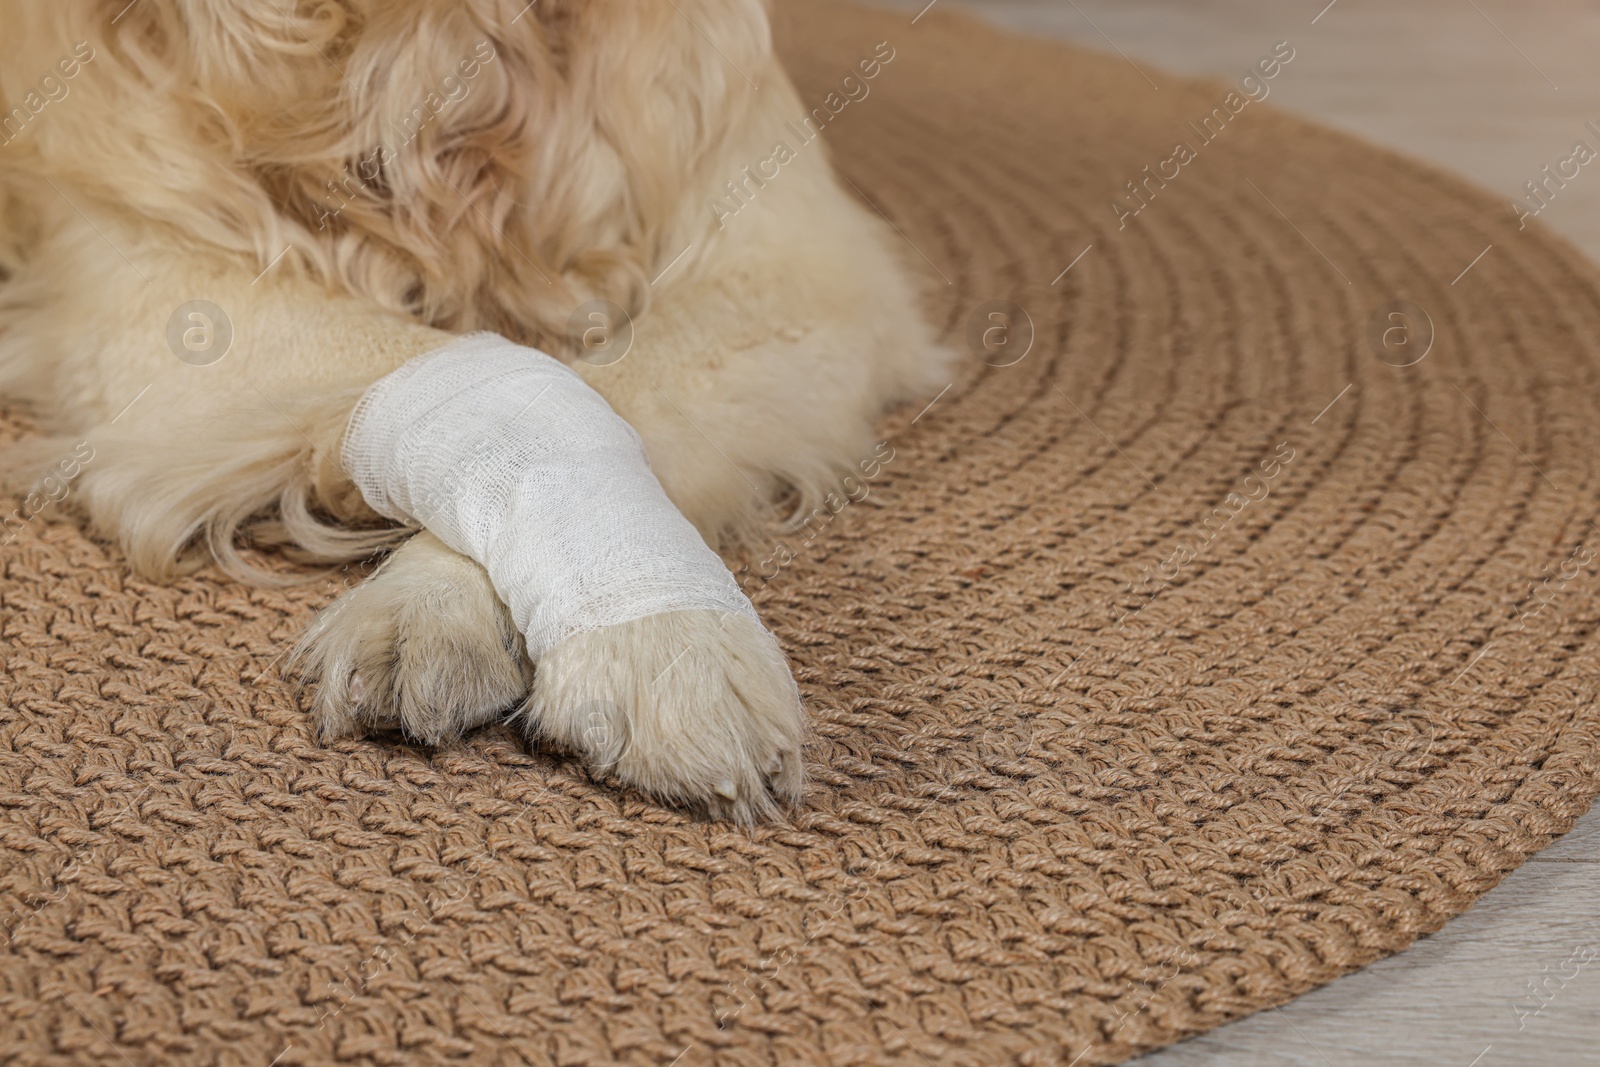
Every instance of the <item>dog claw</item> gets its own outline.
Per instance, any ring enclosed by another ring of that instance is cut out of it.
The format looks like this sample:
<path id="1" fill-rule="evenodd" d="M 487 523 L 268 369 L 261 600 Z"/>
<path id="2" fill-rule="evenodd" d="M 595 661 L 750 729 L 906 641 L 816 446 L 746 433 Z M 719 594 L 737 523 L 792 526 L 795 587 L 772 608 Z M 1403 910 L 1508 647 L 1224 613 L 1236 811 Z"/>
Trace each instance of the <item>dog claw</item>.
<path id="1" fill-rule="evenodd" d="M 716 786 L 715 790 L 716 794 L 730 801 L 736 801 L 738 796 L 737 788 L 734 782 L 730 779 L 725 779 Z"/>

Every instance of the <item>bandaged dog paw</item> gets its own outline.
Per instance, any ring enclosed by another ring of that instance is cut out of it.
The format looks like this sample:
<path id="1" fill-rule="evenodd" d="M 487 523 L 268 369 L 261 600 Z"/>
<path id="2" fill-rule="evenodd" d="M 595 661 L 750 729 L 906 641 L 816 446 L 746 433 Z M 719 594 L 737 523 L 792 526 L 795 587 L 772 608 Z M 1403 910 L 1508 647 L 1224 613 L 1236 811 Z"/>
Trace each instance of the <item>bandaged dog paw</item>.
<path id="1" fill-rule="evenodd" d="M 352 414 L 342 445 L 342 466 L 374 512 L 397 521 L 420 524 L 447 547 L 482 566 L 472 579 L 478 604 L 485 573 L 536 668 L 525 716 L 531 733 L 581 755 L 596 772 L 718 817 L 750 822 L 799 797 L 804 713 L 782 652 L 727 568 L 668 497 L 653 473 L 641 438 L 580 376 L 548 355 L 491 334 L 475 334 L 413 360 L 368 388 Z M 511 673 L 493 668 L 460 716 L 438 709 L 431 715 L 400 698 L 380 655 L 363 661 L 347 636 L 328 657 L 336 702 L 354 709 L 343 723 L 324 712 L 324 723 L 355 726 L 370 719 L 372 706 L 394 707 L 402 728 L 424 739 L 474 725 L 503 694 Z M 469 656 L 485 658 L 485 618 L 475 616 Z M 340 633 L 338 617 L 329 618 L 329 633 Z"/>
<path id="2" fill-rule="evenodd" d="M 327 740 L 395 730 L 422 744 L 439 745 L 472 728 L 502 718 L 525 699 L 533 675 L 521 638 L 483 569 L 424 531 L 399 548 L 375 575 L 346 593 L 325 609 L 301 641 L 294 657 L 307 675 L 319 681 L 311 710 L 319 738 Z"/>
<path id="3" fill-rule="evenodd" d="M 541 658 L 525 713 L 527 728 L 534 737 L 579 755 L 593 771 L 714 817 L 750 823 L 774 815 L 778 807 L 798 801 L 803 779 L 801 747 L 806 724 L 797 689 L 774 637 L 748 616 L 693 610 L 658 614 L 570 636 Z"/>

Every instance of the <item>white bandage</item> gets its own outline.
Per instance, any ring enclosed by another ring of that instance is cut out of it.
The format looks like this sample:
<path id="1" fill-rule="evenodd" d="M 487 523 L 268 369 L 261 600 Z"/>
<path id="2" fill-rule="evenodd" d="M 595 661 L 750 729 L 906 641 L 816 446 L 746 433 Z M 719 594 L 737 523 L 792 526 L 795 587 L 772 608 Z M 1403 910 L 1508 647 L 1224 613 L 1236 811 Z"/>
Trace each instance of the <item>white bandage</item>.
<path id="1" fill-rule="evenodd" d="M 342 463 L 370 507 L 392 520 L 423 525 L 447 545 L 483 565 L 535 659 L 574 634 L 673 610 L 703 609 L 758 617 L 729 570 L 669 499 L 652 472 L 640 437 L 578 374 L 545 354 L 491 334 L 474 334 L 409 362 L 368 389 L 353 412 L 343 442 Z"/>

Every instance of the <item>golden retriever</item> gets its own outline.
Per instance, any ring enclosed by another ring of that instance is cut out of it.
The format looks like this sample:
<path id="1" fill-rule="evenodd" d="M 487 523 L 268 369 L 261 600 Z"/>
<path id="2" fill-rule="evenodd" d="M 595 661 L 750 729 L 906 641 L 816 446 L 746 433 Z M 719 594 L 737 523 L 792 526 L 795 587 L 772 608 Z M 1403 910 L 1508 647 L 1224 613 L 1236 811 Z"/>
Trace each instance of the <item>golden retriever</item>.
<path id="1" fill-rule="evenodd" d="M 464 331 L 491 330 L 570 362 L 641 435 L 668 495 L 712 544 L 730 543 L 784 493 L 810 507 L 871 447 L 876 416 L 949 380 L 892 232 L 837 183 L 811 114 L 775 58 L 763 0 L 0 0 L 0 394 L 34 412 L 48 434 L 12 449 L 7 466 L 25 482 L 63 456 L 74 456 L 71 499 L 142 575 L 173 576 L 208 560 L 248 581 L 284 581 L 284 570 L 240 545 L 275 545 L 294 558 L 332 565 L 393 550 L 385 564 L 327 608 L 301 643 L 321 737 L 395 728 L 433 745 L 514 712 L 539 737 L 640 788 L 720 817 L 754 820 L 799 797 L 804 719 L 785 669 L 759 662 L 760 633 L 691 611 L 657 615 L 572 638 L 532 665 L 482 569 L 428 534 L 377 522 L 336 462 L 347 417 L 365 386 Z M 632 332 L 626 354 L 584 359 L 595 329 Z M 892 45 L 863 42 L 863 72 L 892 54 Z"/>

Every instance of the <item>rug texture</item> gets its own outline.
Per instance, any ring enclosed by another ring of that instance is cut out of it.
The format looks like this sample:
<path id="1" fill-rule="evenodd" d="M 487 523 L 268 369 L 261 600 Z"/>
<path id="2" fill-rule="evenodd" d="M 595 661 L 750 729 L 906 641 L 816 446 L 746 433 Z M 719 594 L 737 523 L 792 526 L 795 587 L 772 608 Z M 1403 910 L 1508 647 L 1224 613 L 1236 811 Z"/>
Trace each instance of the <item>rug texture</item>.
<path id="1" fill-rule="evenodd" d="M 747 830 L 694 820 L 607 786 L 497 727 L 441 752 L 376 741 L 317 747 L 280 657 L 336 584 L 265 593 L 204 574 L 168 588 L 144 584 L 67 518 L 20 524 L 3 550 L 4 681 L 0 698 L 0 1062 L 11 1064 L 864 1064 L 1108 1064 L 1291 998 L 1432 932 L 1573 823 L 1600 789 L 1600 590 L 1594 521 L 1600 510 L 1600 276 L 1573 250 L 1457 180 L 1245 100 L 1239 84 L 1184 82 L 1110 57 L 1010 37 L 936 9 L 920 18 L 796 0 L 779 5 L 776 33 L 806 100 L 828 118 L 820 139 L 794 151 L 829 150 L 860 196 L 895 224 L 962 365 L 948 389 L 893 417 L 858 499 L 738 564 L 794 664 L 814 725 L 805 802 L 788 823 Z M 844 78 L 891 51 L 870 81 Z"/>

